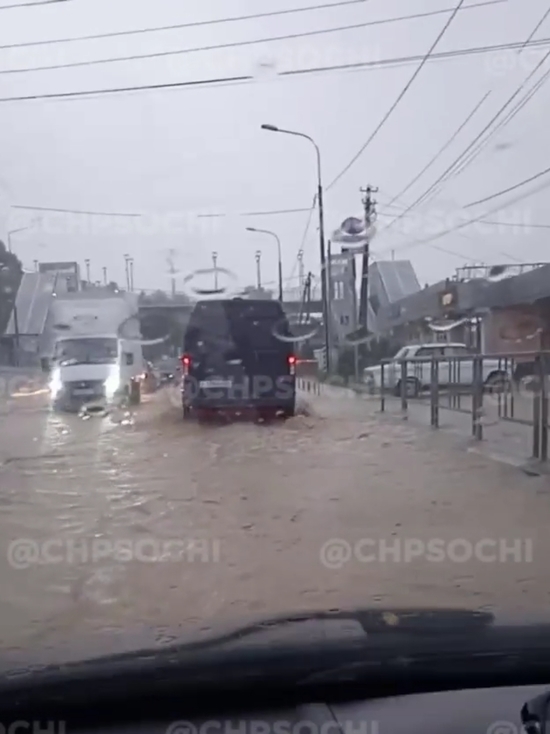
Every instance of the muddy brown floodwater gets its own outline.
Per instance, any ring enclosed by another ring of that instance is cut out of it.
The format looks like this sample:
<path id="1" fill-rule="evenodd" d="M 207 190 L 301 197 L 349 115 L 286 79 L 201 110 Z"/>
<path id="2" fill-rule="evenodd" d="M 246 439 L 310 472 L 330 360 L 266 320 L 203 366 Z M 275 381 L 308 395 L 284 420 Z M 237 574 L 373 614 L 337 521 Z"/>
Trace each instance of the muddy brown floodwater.
<path id="1" fill-rule="evenodd" d="M 550 482 L 463 452 L 438 437 L 405 424 L 381 422 L 370 404 L 309 397 L 309 413 L 281 423 L 260 425 L 248 422 L 224 425 L 183 423 L 175 397 L 165 390 L 147 398 L 135 412 L 85 420 L 77 416 L 51 414 L 43 396 L 19 397 L 0 412 L 0 500 L 2 609 L 0 643 L 3 649 L 57 645 L 94 632 L 110 633 L 115 641 L 120 632 L 135 627 L 208 628 L 290 611 L 356 606 L 457 606 L 544 614 L 550 603 L 547 529 L 550 519 Z M 515 556 L 490 560 L 460 555 L 464 547 L 486 540 L 519 544 Z M 463 544 L 437 560 L 422 554 L 405 559 L 402 544 L 432 541 Z M 371 556 L 379 543 L 401 547 L 400 555 Z"/>

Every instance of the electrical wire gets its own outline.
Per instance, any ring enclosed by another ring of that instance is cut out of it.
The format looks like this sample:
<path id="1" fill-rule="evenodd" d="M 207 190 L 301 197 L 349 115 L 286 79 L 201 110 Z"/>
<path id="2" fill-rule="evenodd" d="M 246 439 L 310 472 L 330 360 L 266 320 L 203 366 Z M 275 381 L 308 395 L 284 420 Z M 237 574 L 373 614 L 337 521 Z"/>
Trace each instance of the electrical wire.
<path id="1" fill-rule="evenodd" d="M 550 224 L 536 223 L 522 223 L 500 222 L 489 220 L 478 220 L 482 223 L 485 223 L 500 226 L 518 228 L 531 228 L 550 229 Z"/>
<path id="2" fill-rule="evenodd" d="M 541 177 L 550 173 L 550 166 L 534 175 L 514 185 L 483 198 L 465 205 L 465 208 L 469 208 L 509 193 Z"/>
<path id="3" fill-rule="evenodd" d="M 298 259 L 300 251 L 304 250 L 305 245 L 311 224 L 314 210 L 315 210 L 317 203 L 317 194 L 315 194 L 313 198 L 312 204 L 309 210 L 309 214 L 304 231 L 302 237 L 301 243 L 297 251 L 290 277 L 293 278 L 295 273 L 296 268 L 298 265 Z"/>
<path id="4" fill-rule="evenodd" d="M 66 99 L 82 97 L 104 96 L 115 94 L 142 91 L 154 91 L 184 87 L 217 86 L 222 86 L 238 82 L 252 82 L 259 83 L 253 75 L 238 76 L 218 79 L 214 78 L 181 82 L 163 83 L 130 86 L 115 88 L 104 88 L 54 93 L 14 96 L 0 98 L 0 103 L 41 100 L 42 99 Z M 360 62 L 352 64 L 336 65 L 285 71 L 278 74 L 278 79 L 300 76 L 320 74 L 337 71 L 368 71 L 372 68 L 376 69 L 414 63 L 422 59 L 421 55 L 398 57 L 378 61 Z M 513 42 L 509 43 L 469 48 L 431 54 L 429 61 L 434 61 L 520 48 L 524 42 Z M 550 37 L 530 42 L 529 47 L 534 48 L 550 45 Z"/>
<path id="5" fill-rule="evenodd" d="M 397 107 L 412 85 L 425 65 L 430 56 L 452 23 L 458 12 L 462 6 L 465 0 L 459 0 L 443 28 L 439 33 L 419 65 L 415 70 L 412 76 L 397 97 L 378 125 L 358 151 L 344 168 L 332 181 L 326 189 L 329 190 L 341 179 L 364 152 L 378 133 L 383 127 L 393 112 Z"/>
<path id="6" fill-rule="evenodd" d="M 527 192 L 507 202 L 501 204 L 480 215 L 465 222 L 460 223 L 453 227 L 448 228 L 428 238 L 412 242 L 399 247 L 390 249 L 396 249 L 400 251 L 432 242 L 447 234 L 454 232 L 469 226 L 474 223 L 480 222 L 490 215 L 502 210 L 508 206 L 516 203 L 536 194 L 550 186 L 550 182 L 546 182 L 541 186 L 533 191 Z M 387 249 L 382 252 L 387 252 Z"/>
<path id="7" fill-rule="evenodd" d="M 537 82 L 530 91 L 526 94 L 497 126 L 488 134 L 484 140 L 479 142 L 477 146 L 454 172 L 450 175 L 448 180 L 458 177 L 466 168 L 470 166 L 486 147 L 492 138 L 508 125 L 516 116 L 542 88 L 550 77 L 550 70 L 548 70 Z"/>
<path id="8" fill-rule="evenodd" d="M 514 101 L 530 80 L 545 63 L 550 56 L 549 51 L 532 70 L 480 133 L 432 186 L 420 201 L 424 201 L 432 192 L 436 194 L 441 188 L 440 183 L 444 183 L 462 172 L 479 154 L 496 132 L 502 129 L 528 102 L 548 77 L 548 72 L 543 76 L 544 81 L 539 80 L 535 86 L 520 102 L 508 117 L 498 123 L 499 118 Z M 546 11 L 526 40 L 518 50 L 518 56 L 530 45 L 536 32 L 548 15 L 548 11 Z M 496 127 L 491 131 L 490 129 L 496 121 Z M 486 139 L 482 137 L 488 132 Z"/>
<path id="9" fill-rule="evenodd" d="M 533 38 L 546 19 L 550 14 L 550 6 L 545 12 L 531 33 L 526 40 L 526 44 L 530 42 Z M 522 53 L 524 46 L 519 51 L 518 55 Z"/>
<path id="10" fill-rule="evenodd" d="M 7 69 L 0 69 L 0 74 L 28 73 L 32 72 L 57 70 L 71 68 L 84 67 L 157 58 L 162 58 L 192 53 L 221 50 L 310 37 L 358 29 L 395 22 L 427 17 L 449 12 L 449 8 L 393 18 L 367 21 L 359 23 L 282 35 L 194 47 L 173 50 L 106 58 L 63 63 L 23 68 Z M 466 9 L 503 2 L 505 0 L 486 0 L 477 4 L 469 5 Z M 461 4 L 465 0 L 460 0 Z"/>
<path id="11" fill-rule="evenodd" d="M 38 206 L 12 205 L 11 208 L 17 209 L 48 212 L 63 213 L 98 216 L 134 217 L 140 217 L 144 215 L 135 213 L 100 212 L 96 211 L 88 211 Z"/>
<path id="12" fill-rule="evenodd" d="M 500 249 L 490 244 L 487 244 L 490 248 L 500 255 L 514 262 L 521 262 L 522 260 L 508 252 Z M 468 240 L 472 241 L 476 241 L 473 236 L 461 231 L 457 231 L 456 235 Z M 416 217 L 415 213 L 407 213 L 403 211 L 401 216 L 410 217 Z M 479 220 L 482 222 L 492 224 L 496 224 L 492 222 L 485 222 L 485 220 Z M 392 214 L 387 214 L 386 216 L 395 216 Z M 384 231 L 388 228 L 384 228 L 380 232 Z M 453 254 L 455 255 L 458 254 L 453 252 L 449 254 Z M 435 247 L 432 245 L 427 245 L 430 247 Z M 391 204 L 395 207 L 397 205 Z M 390 206 L 387 203 L 386 206 Z"/>
<path id="13" fill-rule="evenodd" d="M 76 42 L 111 38 L 182 29 L 193 28 L 259 19 L 270 17 L 281 16 L 317 10 L 334 8 L 342 6 L 364 4 L 370 0 L 342 0 L 335 2 L 322 5 L 312 5 L 300 8 L 293 8 L 238 16 L 219 18 L 209 20 L 195 21 L 177 24 L 103 33 L 26 42 L 4 45 L 0 45 L 0 50 Z M 59 2 L 64 0 L 55 0 Z"/>
<path id="14" fill-rule="evenodd" d="M 20 4 L 0 5 L 0 11 L 5 10 L 24 8 L 29 7 L 44 6 L 53 4 L 64 3 L 71 1 L 72 0 L 36 0 L 36 1 Z"/>
<path id="15" fill-rule="evenodd" d="M 539 80 L 537 89 L 530 92 L 523 100 L 523 104 L 520 102 L 511 115 L 493 130 L 474 152 L 473 157 L 466 158 L 472 149 L 513 101 L 540 67 L 550 55 L 549 51 L 540 62 L 482 130 L 466 148 L 421 196 L 416 199 L 410 206 L 405 209 L 405 213 L 409 211 L 416 206 L 432 198 L 441 190 L 442 185 L 454 175 L 459 175 L 477 156 L 493 134 L 499 130 L 511 120 L 528 102 L 541 85 Z M 525 41 L 518 49 L 518 56 L 522 53 L 524 49 L 530 45 L 534 36 L 550 12 L 550 7 L 538 22 Z M 390 222 L 384 229 L 391 227 L 394 222 Z M 402 213 L 395 221 L 400 220 Z M 403 192 L 391 201 L 401 196 Z M 546 72 L 546 78 L 550 72 Z"/>
<path id="16" fill-rule="evenodd" d="M 524 81 L 517 87 L 515 91 L 505 102 L 481 131 L 430 186 L 406 209 L 407 212 L 417 206 L 421 205 L 427 200 L 430 195 L 436 195 L 440 188 L 440 184 L 445 183 L 456 168 L 464 160 L 466 156 L 497 120 L 518 95 L 531 78 L 550 55 L 550 50 L 541 60 Z"/>
<path id="17" fill-rule="evenodd" d="M 429 161 L 419 173 L 395 196 L 391 200 L 386 206 L 392 206 L 396 200 L 401 198 L 422 176 L 440 157 L 450 146 L 470 121 L 492 92 L 490 91 L 485 94 L 451 136 Z M 379 234 L 387 230 L 400 221 L 402 217 L 406 215 L 412 206 L 409 209 L 405 208 L 404 211 L 391 222 L 382 228 Z"/>

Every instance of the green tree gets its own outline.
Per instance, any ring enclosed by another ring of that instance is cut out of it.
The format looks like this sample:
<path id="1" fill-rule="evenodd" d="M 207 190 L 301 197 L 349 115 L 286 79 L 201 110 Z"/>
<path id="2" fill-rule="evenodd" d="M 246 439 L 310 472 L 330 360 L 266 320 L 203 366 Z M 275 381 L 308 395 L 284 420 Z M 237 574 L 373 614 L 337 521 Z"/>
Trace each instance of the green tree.
<path id="1" fill-rule="evenodd" d="M 21 263 L 16 256 L 8 251 L 4 243 L 0 239 L 0 334 L 3 334 L 8 324 L 19 285 L 22 277 L 23 271 Z"/>

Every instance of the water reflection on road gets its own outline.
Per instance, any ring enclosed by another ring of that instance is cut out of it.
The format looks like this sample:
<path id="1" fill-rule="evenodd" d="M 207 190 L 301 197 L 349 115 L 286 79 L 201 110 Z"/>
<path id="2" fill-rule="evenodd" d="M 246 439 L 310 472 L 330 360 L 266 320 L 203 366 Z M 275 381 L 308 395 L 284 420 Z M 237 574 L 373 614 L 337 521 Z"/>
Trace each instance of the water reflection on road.
<path id="1" fill-rule="evenodd" d="M 318 401 L 309 415 L 301 414 L 285 422 L 261 425 L 250 422 L 199 425 L 182 421 L 177 399 L 168 389 L 147 397 L 138 409 L 91 417 L 50 413 L 41 394 L 15 400 L 0 417 L 0 522 L 2 530 L 1 576 L 4 601 L 0 637 L 2 647 L 54 645 L 92 631 L 118 633 L 137 625 L 169 627 L 191 625 L 206 628 L 219 621 L 258 617 L 289 610 L 361 605 L 536 606 L 548 602 L 548 584 L 535 583 L 537 576 L 548 579 L 541 536 L 532 563 L 512 566 L 439 563 L 351 563 L 337 570 L 324 566 L 319 551 L 331 539 L 430 537 L 523 536 L 547 525 L 550 512 L 544 480 L 522 477 L 484 459 L 439 446 L 412 427 L 380 424 L 373 411 L 347 413 L 338 403 Z"/>

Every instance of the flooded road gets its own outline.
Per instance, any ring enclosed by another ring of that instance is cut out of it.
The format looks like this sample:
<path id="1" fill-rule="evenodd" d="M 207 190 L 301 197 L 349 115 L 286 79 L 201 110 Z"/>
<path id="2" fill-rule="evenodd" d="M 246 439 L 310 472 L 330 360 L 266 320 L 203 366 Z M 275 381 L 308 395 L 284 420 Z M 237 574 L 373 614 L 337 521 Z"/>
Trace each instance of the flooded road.
<path id="1" fill-rule="evenodd" d="M 447 446 L 439 438 L 411 427 L 380 422 L 372 405 L 310 398 L 309 411 L 285 422 L 261 425 L 245 422 L 226 425 L 183 423 L 177 397 L 166 390 L 147 398 L 135 412 L 88 419 L 49 412 L 43 395 L 16 399 L 0 413 L 0 500 L 2 607 L 0 645 L 4 648 L 53 646 L 96 631 L 118 634 L 133 627 L 200 627 L 298 610 L 354 606 L 429 605 L 540 611 L 550 600 L 550 577 L 546 560 L 550 546 L 546 531 L 550 518 L 550 483 Z M 435 539 L 464 546 L 488 540 L 516 547 L 506 558 L 471 557 L 449 552 L 437 560 L 418 552 L 418 544 Z M 396 554 L 396 543 L 412 543 L 413 555 Z M 394 548 L 384 554 L 366 554 L 377 542 Z"/>

